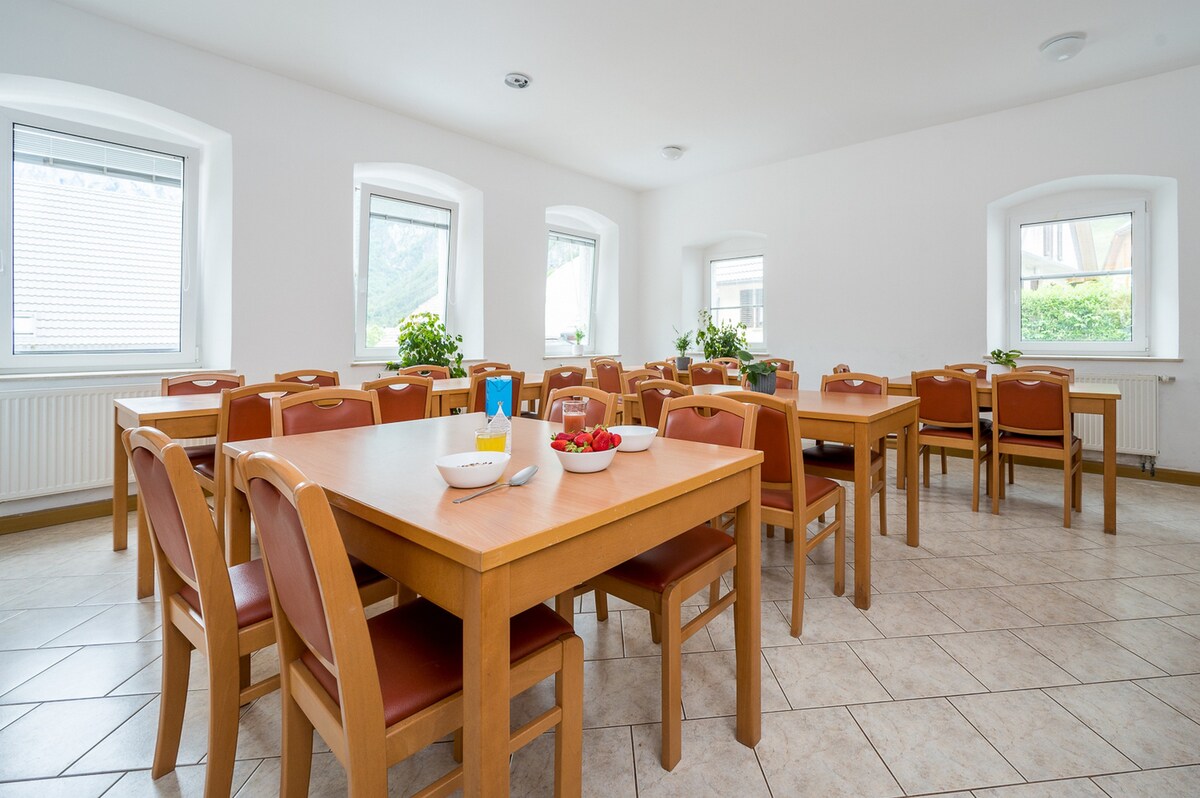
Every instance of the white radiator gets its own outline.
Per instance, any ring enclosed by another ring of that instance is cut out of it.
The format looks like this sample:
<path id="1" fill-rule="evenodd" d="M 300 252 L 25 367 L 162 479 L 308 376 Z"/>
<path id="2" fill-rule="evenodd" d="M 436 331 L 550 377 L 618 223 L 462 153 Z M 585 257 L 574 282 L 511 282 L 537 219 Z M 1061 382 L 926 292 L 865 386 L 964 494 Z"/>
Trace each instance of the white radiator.
<path id="1" fill-rule="evenodd" d="M 1155 375 L 1123 375 L 1077 374 L 1076 383 L 1101 383 L 1116 384 L 1120 388 L 1121 398 L 1117 403 L 1117 424 L 1116 449 L 1117 453 L 1155 457 L 1159 454 L 1158 425 L 1159 378 Z M 1082 438 L 1084 449 L 1099 451 L 1103 448 L 1103 416 L 1079 414 L 1075 416 L 1076 433 Z"/>
<path id="2" fill-rule="evenodd" d="M 111 485 L 114 435 L 114 400 L 120 398 L 159 395 L 159 385 L 128 385 L 62 389 L 48 389 L 0 392 L 0 502 Z"/>

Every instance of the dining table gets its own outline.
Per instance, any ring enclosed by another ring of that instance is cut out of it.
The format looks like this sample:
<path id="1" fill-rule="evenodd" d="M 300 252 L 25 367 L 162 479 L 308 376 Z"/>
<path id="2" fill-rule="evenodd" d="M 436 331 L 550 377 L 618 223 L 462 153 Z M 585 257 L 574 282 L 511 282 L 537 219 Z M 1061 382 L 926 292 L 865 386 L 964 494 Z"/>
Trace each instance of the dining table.
<path id="1" fill-rule="evenodd" d="M 285 458 L 323 487 L 333 507 L 348 551 L 463 620 L 464 792 L 467 796 L 509 795 L 509 617 L 554 597 L 565 617 L 576 587 L 595 575 L 723 513 L 734 511 L 736 552 L 734 621 L 736 652 L 736 740 L 751 748 L 757 744 L 761 731 L 760 590 L 760 451 L 660 438 L 645 452 L 618 453 L 608 469 L 592 474 L 567 473 L 548 443 L 562 425 L 517 417 L 512 420 L 511 458 L 502 479 L 531 464 L 539 470 L 525 486 L 503 488 L 459 505 L 452 501 L 468 492 L 448 488 L 433 464 L 437 456 L 473 449 L 474 431 L 485 423 L 484 414 L 463 414 L 425 420 L 228 443 L 222 453 L 235 458 L 245 452 L 270 452 Z M 249 516 L 244 509 L 234 513 L 236 534 L 250 536 Z M 245 506 L 245 496 L 238 491 L 230 500 Z"/>
<path id="2" fill-rule="evenodd" d="M 1119 385 L 1108 383 L 1076 383 L 1069 384 L 1069 408 L 1072 413 L 1102 415 L 1103 528 L 1105 533 L 1116 534 L 1117 524 L 1116 489 L 1117 402 L 1122 398 Z M 911 396 L 913 392 L 911 374 L 888 379 L 888 393 L 897 396 Z M 977 381 L 977 393 L 980 410 L 992 409 L 992 388 L 990 380 L 980 377 Z M 901 485 L 901 477 L 898 472 L 897 485 Z"/>
<path id="3" fill-rule="evenodd" d="M 911 485 L 917 484 L 917 433 L 919 400 L 909 397 L 787 389 L 776 389 L 775 398 L 795 401 L 799 433 L 804 438 L 853 444 L 854 448 L 854 604 L 861 609 L 869 609 L 871 602 L 871 519 L 870 460 L 871 446 L 894 432 L 908 454 L 905 460 Z M 907 490 L 906 495 L 906 543 L 912 547 L 919 547 L 919 490 Z M 696 394 L 723 394 L 745 390 L 737 385 L 703 385 L 692 388 Z"/>

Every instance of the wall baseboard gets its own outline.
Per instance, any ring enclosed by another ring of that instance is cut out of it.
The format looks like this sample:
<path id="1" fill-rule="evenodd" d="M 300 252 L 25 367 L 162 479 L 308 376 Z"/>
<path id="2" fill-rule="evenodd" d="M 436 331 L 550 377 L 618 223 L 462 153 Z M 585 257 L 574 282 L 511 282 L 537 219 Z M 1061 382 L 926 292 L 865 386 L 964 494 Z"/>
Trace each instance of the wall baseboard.
<path id="1" fill-rule="evenodd" d="M 36 529 L 111 515 L 112 507 L 112 500 L 94 501 L 0 517 L 0 535 Z M 137 509 L 137 495 L 129 495 L 127 503 L 128 511 Z"/>
<path id="2" fill-rule="evenodd" d="M 1186 470 L 1156 468 L 1154 475 L 1148 470 L 1143 471 L 1140 466 L 1125 464 L 1118 464 L 1116 470 L 1117 476 L 1124 478 L 1200 487 L 1200 473 Z M 1055 461 L 1041 460 L 1017 455 L 1013 461 L 1018 465 L 1046 468 L 1061 471 L 1061 465 Z M 1103 470 L 1103 462 L 1084 459 L 1083 468 L 1086 473 L 1101 474 Z M 947 457 L 970 459 L 964 450 L 946 450 Z M 936 449 L 930 456 L 937 457 Z"/>

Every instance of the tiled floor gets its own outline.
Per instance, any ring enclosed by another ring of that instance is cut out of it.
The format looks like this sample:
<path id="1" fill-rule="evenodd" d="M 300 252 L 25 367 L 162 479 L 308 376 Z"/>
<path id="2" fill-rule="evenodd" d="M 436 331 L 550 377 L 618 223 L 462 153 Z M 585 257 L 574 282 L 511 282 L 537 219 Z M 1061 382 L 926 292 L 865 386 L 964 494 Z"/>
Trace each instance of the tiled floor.
<path id="1" fill-rule="evenodd" d="M 969 513 L 969 481 L 961 459 L 922 493 L 922 547 L 903 546 L 903 491 L 890 491 L 892 537 L 874 539 L 874 605 L 866 613 L 832 594 L 832 546 L 820 547 L 811 558 L 803 640 L 788 637 L 792 551 L 781 539 L 763 540 L 763 741 L 752 751 L 733 740 L 733 628 L 728 612 L 689 641 L 683 659 L 684 749 L 681 764 L 669 774 L 659 767 L 658 658 L 644 613 L 619 604 L 607 623 L 597 623 L 590 597 L 583 598 L 576 625 L 586 644 L 585 787 L 594 796 L 886 796 L 940 794 L 987 796 L 1200 796 L 1200 489 L 1121 480 L 1119 536 L 1101 533 L 1099 479 L 1086 477 L 1085 510 L 1070 531 L 1060 528 L 1060 484 L 1054 472 L 1022 467 L 1000 516 Z M 200 795 L 204 772 L 206 703 L 203 663 L 194 665 L 187 724 L 176 773 L 152 783 L 148 771 L 156 726 L 159 656 L 157 604 L 133 600 L 133 552 L 110 552 L 107 524 L 101 520 L 0 537 L 0 796 Z M 269 695 L 244 709 L 234 782 L 238 796 L 275 795 L 278 785 L 278 698 Z M 513 758 L 513 795 L 550 795 L 552 744 L 545 736 Z M 406 795 L 451 766 L 449 744 L 439 742 L 391 771 L 392 794 Z M 318 739 L 311 794 L 342 795 L 346 787 L 340 767 Z M 534 712 L 550 693 L 544 684 L 514 703 L 515 717 Z M 259 671 L 276 666 L 270 650 L 255 658 Z"/>

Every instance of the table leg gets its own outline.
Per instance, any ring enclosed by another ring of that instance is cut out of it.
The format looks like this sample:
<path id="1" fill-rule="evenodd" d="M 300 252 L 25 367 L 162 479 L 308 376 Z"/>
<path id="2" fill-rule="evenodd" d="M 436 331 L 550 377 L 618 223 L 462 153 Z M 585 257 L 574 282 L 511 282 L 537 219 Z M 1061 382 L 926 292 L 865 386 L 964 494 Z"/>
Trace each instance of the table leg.
<path id="1" fill-rule="evenodd" d="M 737 557 L 734 579 L 737 592 L 734 611 L 736 658 L 736 681 L 737 697 L 736 740 L 753 749 L 761 738 L 761 583 L 760 505 L 758 501 L 749 501 L 737 507 L 735 538 Z M 751 472 L 751 496 L 759 496 L 761 482 L 760 467 L 756 465 Z"/>
<path id="2" fill-rule="evenodd" d="M 871 524 L 870 445 L 868 438 L 868 428 L 866 424 L 854 424 L 854 483 L 855 487 L 854 518 L 855 560 L 854 564 L 855 584 L 855 606 L 863 610 L 870 609 L 871 546 L 873 533 Z"/>
<path id="3" fill-rule="evenodd" d="M 223 470 L 224 487 L 221 501 L 225 506 L 216 508 L 217 513 L 225 515 L 224 533 L 225 537 L 224 543 L 227 563 L 233 565 L 250 561 L 250 548 L 251 515 L 247 495 L 239 488 L 236 476 L 236 468 L 232 459 L 226 459 Z"/>
<path id="4" fill-rule="evenodd" d="M 143 503 L 139 501 L 136 514 L 137 520 L 137 598 L 143 598 L 153 595 L 155 582 L 152 553 L 149 538 L 149 530 Z"/>
<path id="5" fill-rule="evenodd" d="M 907 471 L 906 467 L 907 455 L 907 442 L 906 438 L 907 426 L 897 434 L 896 448 L 897 460 L 896 485 L 897 489 L 905 489 Z"/>
<path id="6" fill-rule="evenodd" d="M 509 795 L 510 671 L 509 608 L 509 571 L 506 565 L 480 573 L 471 571 L 466 574 L 463 628 L 463 664 L 464 736 L 463 791 L 466 797 Z"/>
<path id="7" fill-rule="evenodd" d="M 127 548 L 128 529 L 127 508 L 128 480 L 128 458 L 122 442 L 123 428 L 116 421 L 116 410 L 114 410 L 113 488 L 112 521 L 112 538 L 114 551 L 120 551 Z"/>
<path id="8" fill-rule="evenodd" d="M 1116 422 L 1116 400 L 1104 401 L 1103 424 L 1103 482 L 1104 504 L 1104 533 L 1116 534 L 1116 439 L 1117 435 Z"/>
<path id="9" fill-rule="evenodd" d="M 906 480 L 909 487 L 906 492 L 907 508 L 906 524 L 907 528 L 907 545 L 914 547 L 919 546 L 919 503 L 920 485 L 917 474 L 918 458 L 918 420 L 915 411 L 912 420 L 905 427 L 901 435 L 905 440 L 905 447 L 907 455 L 905 459 L 906 475 Z"/>

